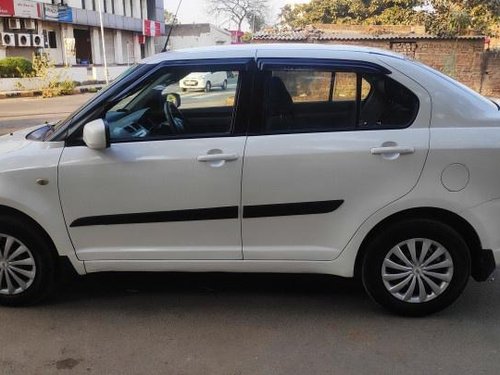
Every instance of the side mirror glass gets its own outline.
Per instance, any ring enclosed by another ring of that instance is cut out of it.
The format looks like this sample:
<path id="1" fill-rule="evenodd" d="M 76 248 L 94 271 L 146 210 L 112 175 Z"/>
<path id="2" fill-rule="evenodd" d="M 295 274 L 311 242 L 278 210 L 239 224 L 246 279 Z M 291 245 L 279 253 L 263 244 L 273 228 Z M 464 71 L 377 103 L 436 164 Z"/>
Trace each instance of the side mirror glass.
<path id="1" fill-rule="evenodd" d="M 109 137 L 110 139 L 109 131 L 108 127 L 102 119 L 97 119 L 88 123 L 84 126 L 83 133 L 83 140 L 87 147 L 91 149 L 100 150 L 104 149 L 110 146 Z"/>
<path id="2" fill-rule="evenodd" d="M 179 94 L 177 93 L 167 93 L 166 96 L 166 100 L 172 103 L 178 108 L 180 107 L 181 103 L 181 98 Z"/>

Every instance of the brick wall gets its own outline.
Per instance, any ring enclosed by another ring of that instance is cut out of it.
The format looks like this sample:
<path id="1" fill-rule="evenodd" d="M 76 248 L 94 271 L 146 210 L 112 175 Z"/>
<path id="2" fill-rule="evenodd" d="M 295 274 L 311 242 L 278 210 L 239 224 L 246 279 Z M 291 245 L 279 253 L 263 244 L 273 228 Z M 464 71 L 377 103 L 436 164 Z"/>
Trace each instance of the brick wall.
<path id="1" fill-rule="evenodd" d="M 485 52 L 484 61 L 484 72 L 481 91 L 483 94 L 498 98 L 500 98 L 500 51 L 489 51 Z"/>
<path id="2" fill-rule="evenodd" d="M 481 88 L 482 61 L 484 52 L 484 42 L 481 40 L 469 40 L 465 39 L 455 40 L 446 40 L 424 39 L 422 40 L 393 41 L 387 40 L 371 40 L 329 41 L 329 43 L 338 43 L 373 47 L 391 50 L 395 52 L 404 54 L 436 69 L 456 79 L 479 92 Z"/>
<path id="3" fill-rule="evenodd" d="M 454 78 L 484 95 L 500 97 L 500 52 L 484 51 L 484 39 L 427 39 L 411 38 L 398 40 L 394 39 L 336 39 L 328 40 L 312 38 L 306 41 L 312 43 L 357 45 L 391 50 L 395 52 L 404 54 L 436 69 Z M 285 42 L 282 40 L 254 40 L 254 43 Z"/>

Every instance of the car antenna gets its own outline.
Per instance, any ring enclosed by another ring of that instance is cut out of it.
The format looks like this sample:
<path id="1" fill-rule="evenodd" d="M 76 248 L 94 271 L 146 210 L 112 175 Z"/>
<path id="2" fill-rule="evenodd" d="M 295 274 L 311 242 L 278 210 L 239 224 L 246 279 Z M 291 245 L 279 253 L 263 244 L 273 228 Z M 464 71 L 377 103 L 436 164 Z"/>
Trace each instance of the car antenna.
<path id="1" fill-rule="evenodd" d="M 173 28 L 177 19 L 177 16 L 178 12 L 183 0 L 179 0 L 179 2 L 175 13 L 170 25 L 169 32 L 168 32 L 164 47 L 163 48 L 161 52 L 165 52 L 167 51 L 167 47 L 171 34 Z"/>

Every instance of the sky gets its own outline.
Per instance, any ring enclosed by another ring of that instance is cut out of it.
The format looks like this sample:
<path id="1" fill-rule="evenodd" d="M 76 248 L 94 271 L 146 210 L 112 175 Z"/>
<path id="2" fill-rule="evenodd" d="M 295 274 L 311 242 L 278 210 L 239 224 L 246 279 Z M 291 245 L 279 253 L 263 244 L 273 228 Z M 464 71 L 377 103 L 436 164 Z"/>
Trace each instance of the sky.
<path id="1" fill-rule="evenodd" d="M 235 26 L 227 24 L 221 25 L 222 20 L 218 20 L 214 17 L 208 14 L 207 10 L 207 4 L 206 0 L 182 0 L 182 3 L 178 13 L 178 18 L 181 23 L 212 23 L 225 28 L 231 28 Z M 269 0 L 270 9 L 268 17 L 270 25 L 271 24 L 275 23 L 281 7 L 288 3 L 301 3 L 309 1 L 307 0 Z M 178 0 L 164 0 L 165 9 L 173 13 L 174 13 L 178 5 Z M 246 25 L 245 29 L 248 29 L 248 25 Z"/>

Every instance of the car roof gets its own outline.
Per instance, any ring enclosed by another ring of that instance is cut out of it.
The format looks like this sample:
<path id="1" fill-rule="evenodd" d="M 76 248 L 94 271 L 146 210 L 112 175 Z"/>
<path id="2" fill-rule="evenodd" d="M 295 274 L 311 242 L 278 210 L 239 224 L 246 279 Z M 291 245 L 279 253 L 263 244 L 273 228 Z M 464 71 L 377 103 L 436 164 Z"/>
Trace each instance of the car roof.
<path id="1" fill-rule="evenodd" d="M 337 44 L 332 44 L 280 43 L 275 44 L 247 44 L 218 46 L 200 47 L 164 52 L 144 59 L 141 63 L 150 64 L 156 64 L 163 61 L 180 60 L 189 60 L 213 58 L 240 58 L 267 57 L 297 57 L 297 51 L 306 52 L 312 58 L 332 58 L 332 54 L 338 54 L 340 59 L 342 52 L 357 53 L 367 55 L 378 55 L 401 59 L 406 59 L 403 55 L 381 49 L 376 48 Z"/>

